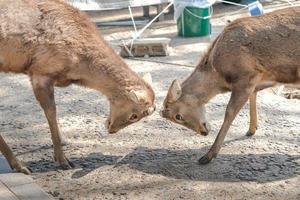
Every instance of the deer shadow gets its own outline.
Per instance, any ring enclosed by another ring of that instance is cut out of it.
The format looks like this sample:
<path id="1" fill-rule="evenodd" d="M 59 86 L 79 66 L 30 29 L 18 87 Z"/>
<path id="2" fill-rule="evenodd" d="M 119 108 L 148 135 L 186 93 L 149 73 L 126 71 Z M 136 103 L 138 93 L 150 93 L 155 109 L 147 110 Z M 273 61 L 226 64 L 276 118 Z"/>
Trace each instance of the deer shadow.
<path id="1" fill-rule="evenodd" d="M 111 166 L 114 168 L 123 167 L 125 166 L 135 170 L 141 171 L 148 174 L 154 174 L 161 175 L 172 178 L 196 181 L 227 182 L 252 181 L 259 182 L 268 182 L 288 179 L 300 175 L 300 156 L 276 153 L 252 154 L 220 154 L 210 163 L 206 165 L 199 165 L 197 161 L 199 157 L 205 154 L 210 146 L 205 146 L 199 149 L 163 149 L 165 148 L 152 149 L 145 147 L 138 147 L 132 152 L 124 156 L 109 155 L 105 155 L 101 153 L 91 153 L 85 157 L 70 157 L 70 159 L 75 165 L 76 171 L 71 175 L 74 180 L 82 177 L 99 168 L 106 166 Z M 60 167 L 51 160 L 46 159 L 35 162 L 31 161 L 26 164 L 33 172 L 41 173 L 51 171 L 60 170 Z M 248 139 L 245 136 L 240 138 L 225 142 L 228 143 L 234 141 Z"/>
<path id="2" fill-rule="evenodd" d="M 150 174 L 159 174 L 168 177 L 179 179 L 202 181 L 212 181 L 231 182 L 246 181 L 267 182 L 286 179 L 299 175 L 300 175 L 300 156 L 296 156 L 280 154 L 242 154 L 244 155 L 221 154 L 209 164 L 205 165 L 199 165 L 197 161 L 200 155 L 202 155 L 206 152 L 201 149 L 169 150 L 171 149 L 151 149 L 140 147 L 123 158 L 120 162 L 116 163 L 115 167 L 118 167 L 122 165 L 127 165 L 131 168 L 137 170 Z"/>

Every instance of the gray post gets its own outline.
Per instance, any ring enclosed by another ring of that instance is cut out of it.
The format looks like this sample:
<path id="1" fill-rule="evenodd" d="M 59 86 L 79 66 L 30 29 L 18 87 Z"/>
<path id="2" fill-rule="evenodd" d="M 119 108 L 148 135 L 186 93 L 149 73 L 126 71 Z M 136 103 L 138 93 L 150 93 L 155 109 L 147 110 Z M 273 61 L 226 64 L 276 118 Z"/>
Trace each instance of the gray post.
<path id="1" fill-rule="evenodd" d="M 157 14 L 158 14 L 163 11 L 163 5 L 161 4 L 159 5 L 157 5 Z M 164 19 L 164 14 L 163 14 L 159 17 L 158 21 L 163 21 Z"/>
<path id="2" fill-rule="evenodd" d="M 150 17 L 150 6 L 143 6 L 143 16 L 146 17 Z"/>

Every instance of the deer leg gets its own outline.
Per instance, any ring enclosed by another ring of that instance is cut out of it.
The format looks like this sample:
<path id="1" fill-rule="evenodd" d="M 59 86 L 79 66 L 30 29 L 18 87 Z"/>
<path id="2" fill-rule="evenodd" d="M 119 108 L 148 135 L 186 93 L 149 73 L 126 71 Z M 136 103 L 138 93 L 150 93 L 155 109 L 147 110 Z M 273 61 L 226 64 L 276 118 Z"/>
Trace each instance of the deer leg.
<path id="1" fill-rule="evenodd" d="M 0 150 L 1 152 L 4 156 L 8 162 L 10 166 L 12 169 L 16 169 L 17 172 L 20 172 L 26 174 L 30 174 L 30 170 L 23 166 L 13 153 L 12 151 L 7 144 L 1 135 L 0 136 Z"/>
<path id="2" fill-rule="evenodd" d="M 220 149 L 226 135 L 233 121 L 240 110 L 245 104 L 247 101 L 251 93 L 252 95 L 254 88 L 255 87 L 251 86 L 237 83 L 233 88 L 230 100 L 228 104 L 226 109 L 225 116 L 222 126 L 214 143 L 209 151 L 206 155 L 199 159 L 199 163 L 201 164 L 205 164 L 209 163 L 212 159 L 212 158 L 216 157 Z"/>
<path id="3" fill-rule="evenodd" d="M 269 82 L 266 82 L 256 85 L 255 89 L 253 93 L 250 97 L 249 99 L 250 107 L 250 124 L 248 132 L 246 134 L 247 136 L 251 136 L 254 135 L 258 127 L 257 112 L 257 92 L 276 85 L 276 83 L 272 81 L 267 81 Z"/>
<path id="4" fill-rule="evenodd" d="M 51 136 L 53 142 L 54 152 L 54 160 L 58 162 L 64 170 L 65 169 L 70 169 L 73 165 L 72 163 L 68 161 L 64 154 L 62 146 L 62 141 L 57 122 L 56 115 L 56 108 L 54 96 L 54 89 L 52 80 L 50 78 L 43 76 L 32 76 L 31 81 L 34 93 L 36 98 L 39 102 L 45 114 L 50 128 Z"/>
<path id="5" fill-rule="evenodd" d="M 265 81 L 267 82 L 263 82 L 261 83 L 256 85 L 255 89 L 255 93 L 256 92 L 263 90 L 267 88 L 272 87 L 276 85 L 276 82 L 270 81 Z"/>
<path id="6" fill-rule="evenodd" d="M 246 135 L 249 136 L 250 136 L 254 135 L 256 131 L 258 126 L 257 123 L 258 125 L 257 116 L 257 108 L 256 104 L 257 100 L 257 92 L 253 92 L 249 98 L 250 107 L 249 111 L 250 109 L 250 124 L 249 129 Z"/>

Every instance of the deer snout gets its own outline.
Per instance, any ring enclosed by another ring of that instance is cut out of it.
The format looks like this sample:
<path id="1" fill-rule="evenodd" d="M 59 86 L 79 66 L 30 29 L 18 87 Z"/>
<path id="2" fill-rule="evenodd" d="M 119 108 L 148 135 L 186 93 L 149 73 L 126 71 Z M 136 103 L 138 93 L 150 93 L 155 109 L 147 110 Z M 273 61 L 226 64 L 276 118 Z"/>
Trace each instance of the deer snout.
<path id="1" fill-rule="evenodd" d="M 155 104 L 147 110 L 147 115 L 149 115 L 153 114 L 156 109 L 156 105 Z"/>
<path id="2" fill-rule="evenodd" d="M 205 122 L 204 123 L 200 123 L 199 131 L 198 131 L 201 135 L 206 136 L 208 135 L 211 129 L 209 123 Z"/>
<path id="3" fill-rule="evenodd" d="M 117 132 L 117 130 L 113 130 L 112 128 L 112 124 L 110 119 L 107 119 L 105 123 L 105 126 L 109 133 L 112 134 Z"/>
<path id="4" fill-rule="evenodd" d="M 167 114 L 166 116 L 166 111 L 165 110 L 161 110 L 159 113 L 161 117 L 166 118 Z"/>

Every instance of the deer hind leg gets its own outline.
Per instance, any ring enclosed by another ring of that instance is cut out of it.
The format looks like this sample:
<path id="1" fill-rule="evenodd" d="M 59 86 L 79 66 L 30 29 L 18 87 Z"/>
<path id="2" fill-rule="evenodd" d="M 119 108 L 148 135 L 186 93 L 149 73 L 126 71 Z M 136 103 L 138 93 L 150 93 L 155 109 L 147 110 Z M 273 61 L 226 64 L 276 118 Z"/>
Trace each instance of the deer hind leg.
<path id="1" fill-rule="evenodd" d="M 4 156 L 7 160 L 9 164 L 12 169 L 16 169 L 17 172 L 20 172 L 26 174 L 30 174 L 30 170 L 23 166 L 13 153 L 12 151 L 4 140 L 2 136 L 0 134 L 0 150 Z"/>
<path id="2" fill-rule="evenodd" d="M 250 107 L 249 111 L 250 109 L 250 123 L 248 132 L 246 134 L 247 136 L 251 136 L 255 134 L 256 131 L 258 126 L 257 113 L 257 104 L 256 106 L 257 98 L 257 92 L 253 92 L 249 98 Z"/>
<path id="3" fill-rule="evenodd" d="M 261 83 L 257 85 L 256 85 L 255 89 L 253 93 L 249 98 L 250 109 L 250 123 L 248 132 L 246 134 L 247 136 L 251 136 L 254 135 L 258 127 L 257 110 L 257 92 L 267 88 L 272 87 L 276 85 L 276 82 L 270 81 L 266 81 L 268 82 Z"/>
<path id="4" fill-rule="evenodd" d="M 214 157 L 216 157 L 221 148 L 221 146 L 230 127 L 233 121 L 240 110 L 245 104 L 249 98 L 249 97 L 253 92 L 255 88 L 254 83 L 255 85 L 255 81 L 253 79 L 250 83 L 243 83 L 246 82 L 242 80 L 242 81 L 236 83 L 233 87 L 231 97 L 226 109 L 225 116 L 222 126 L 214 143 L 209 151 L 206 155 L 199 159 L 199 163 L 202 164 L 206 164 L 210 162 Z"/>
<path id="5" fill-rule="evenodd" d="M 54 152 L 54 159 L 60 164 L 63 169 L 69 169 L 74 166 L 73 165 L 72 163 L 68 161 L 64 154 L 62 146 L 62 141 L 57 122 L 56 115 L 56 108 L 54 96 L 54 88 L 52 80 L 50 78 L 43 76 L 35 76 L 35 75 L 31 77 L 31 81 L 34 93 L 36 98 L 39 102 L 46 116 L 50 128 L 51 136 L 53 142 Z"/>

